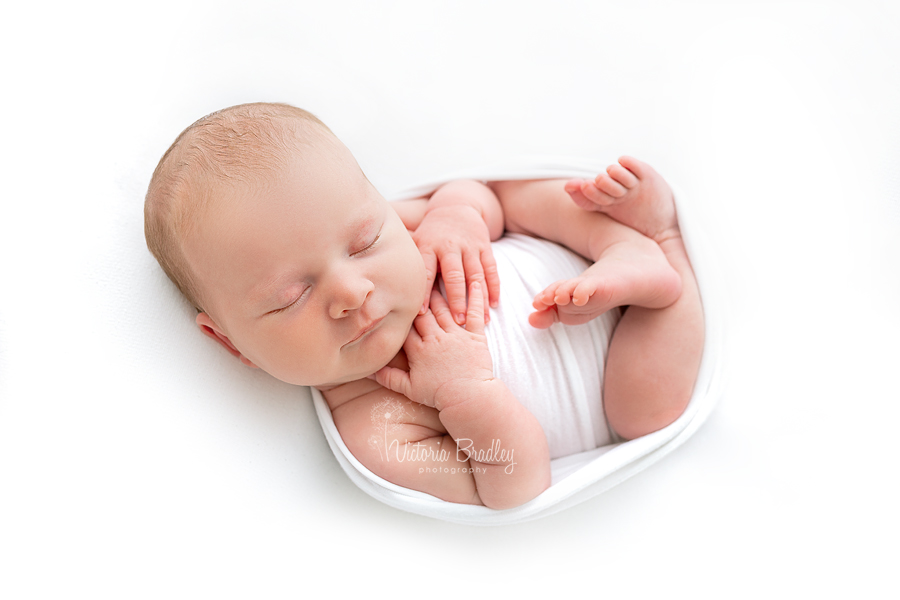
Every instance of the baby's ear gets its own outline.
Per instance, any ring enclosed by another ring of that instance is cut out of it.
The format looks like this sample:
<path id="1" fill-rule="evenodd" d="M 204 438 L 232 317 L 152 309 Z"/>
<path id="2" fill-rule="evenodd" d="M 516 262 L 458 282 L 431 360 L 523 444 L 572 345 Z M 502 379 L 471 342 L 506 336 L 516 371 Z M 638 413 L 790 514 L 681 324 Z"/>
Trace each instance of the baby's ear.
<path id="1" fill-rule="evenodd" d="M 220 344 L 234 356 L 240 359 L 242 363 L 253 368 L 258 368 L 254 363 L 244 356 L 240 352 L 207 313 L 200 312 L 196 318 L 196 322 L 202 333 L 213 339 Z"/>

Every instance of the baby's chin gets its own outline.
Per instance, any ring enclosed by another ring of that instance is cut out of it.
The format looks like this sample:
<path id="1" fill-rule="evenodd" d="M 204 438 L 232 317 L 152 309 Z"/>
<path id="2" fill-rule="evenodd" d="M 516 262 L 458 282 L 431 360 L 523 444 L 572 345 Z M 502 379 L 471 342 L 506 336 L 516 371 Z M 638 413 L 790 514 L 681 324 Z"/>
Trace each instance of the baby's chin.
<path id="1" fill-rule="evenodd" d="M 373 360 L 349 379 L 350 381 L 366 377 L 389 365 L 400 353 L 411 329 L 413 319 L 410 319 L 408 325 L 397 327 L 396 332 L 392 331 L 382 343 L 377 352 L 373 353 Z"/>
<path id="2" fill-rule="evenodd" d="M 363 379 L 392 363 L 402 350 L 415 317 L 415 316 L 406 324 L 402 321 L 389 331 L 385 331 L 385 339 L 379 340 L 379 344 L 369 352 L 365 364 L 354 365 L 347 373 L 337 377 L 332 377 L 328 383 L 309 383 L 300 385 L 309 385 L 322 390 L 326 390 L 347 383 Z"/>

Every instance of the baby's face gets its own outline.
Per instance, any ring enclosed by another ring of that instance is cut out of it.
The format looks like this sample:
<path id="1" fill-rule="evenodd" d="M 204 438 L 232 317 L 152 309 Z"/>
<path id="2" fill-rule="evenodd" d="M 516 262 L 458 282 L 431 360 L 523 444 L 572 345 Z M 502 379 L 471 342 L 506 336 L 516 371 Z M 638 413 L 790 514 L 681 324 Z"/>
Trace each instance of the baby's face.
<path id="1" fill-rule="evenodd" d="M 282 381 L 294 384 L 324 386 L 360 379 L 386 365 L 400 350 L 426 295 L 424 263 L 412 239 L 394 210 L 366 179 L 348 150 L 335 139 L 325 149 L 296 154 L 280 176 L 267 178 L 267 184 L 227 192 L 231 200 L 201 214 L 197 230 L 185 240 L 185 253 L 202 291 L 206 309 L 220 331 L 246 359 Z"/>

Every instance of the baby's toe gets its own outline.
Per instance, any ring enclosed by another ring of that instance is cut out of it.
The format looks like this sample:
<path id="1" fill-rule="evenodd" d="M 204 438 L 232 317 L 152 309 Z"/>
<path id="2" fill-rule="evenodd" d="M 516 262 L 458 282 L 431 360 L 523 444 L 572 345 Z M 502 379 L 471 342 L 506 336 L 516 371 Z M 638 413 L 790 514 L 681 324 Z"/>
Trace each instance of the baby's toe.
<path id="1" fill-rule="evenodd" d="M 575 193 L 580 192 L 581 187 L 585 180 L 575 178 L 569 180 L 564 184 L 564 188 L 567 193 L 571 194 Z"/>
<path id="2" fill-rule="evenodd" d="M 653 172 L 652 168 L 646 163 L 630 156 L 623 156 L 618 159 L 619 164 L 632 174 L 639 180 L 648 178 Z"/>
<path id="3" fill-rule="evenodd" d="M 574 280 L 564 281 L 556 290 L 554 300 L 555 304 L 563 306 L 569 304 L 572 300 L 572 296 L 579 283 L 579 280 L 575 279 Z"/>
<path id="4" fill-rule="evenodd" d="M 547 301 L 542 294 L 538 294 L 534 299 L 532 303 L 533 308 L 537 310 L 544 310 L 553 303 Z"/>
<path id="5" fill-rule="evenodd" d="M 587 198 L 588 200 L 596 205 L 603 206 L 607 206 L 615 203 L 616 199 L 598 188 L 595 182 L 584 182 L 581 187 L 581 194 Z"/>
<path id="6" fill-rule="evenodd" d="M 554 305 L 564 306 L 569 304 L 571 298 L 569 294 L 563 293 L 558 291 L 554 297 Z"/>
<path id="7" fill-rule="evenodd" d="M 584 281 L 573 290 L 572 297 L 572 303 L 576 306 L 584 306 L 590 299 L 594 291 L 593 287 L 590 282 Z"/>
<path id="8" fill-rule="evenodd" d="M 548 286 L 534 297 L 532 305 L 536 310 L 543 310 L 555 304 L 555 296 L 558 288 L 563 281 L 557 281 Z"/>
<path id="9" fill-rule="evenodd" d="M 581 180 L 570 180 L 565 184 L 564 188 L 576 205 L 583 210 L 596 211 L 597 207 L 596 203 L 586 197 L 582 191 L 582 187 L 585 182 Z"/>
<path id="10" fill-rule="evenodd" d="M 560 320 L 555 307 L 551 307 L 547 309 L 529 314 L 528 322 L 534 327 L 540 329 L 544 329 L 548 328 Z"/>
<path id="11" fill-rule="evenodd" d="M 594 183 L 599 190 L 613 198 L 621 198 L 627 193 L 627 189 L 621 184 L 613 179 L 605 173 L 604 173 L 597 176 Z"/>
<path id="12" fill-rule="evenodd" d="M 630 189 L 635 187 L 639 182 L 638 178 L 630 171 L 619 164 L 614 164 L 607 167 L 607 172 L 612 179 L 623 186 L 625 188 Z"/>

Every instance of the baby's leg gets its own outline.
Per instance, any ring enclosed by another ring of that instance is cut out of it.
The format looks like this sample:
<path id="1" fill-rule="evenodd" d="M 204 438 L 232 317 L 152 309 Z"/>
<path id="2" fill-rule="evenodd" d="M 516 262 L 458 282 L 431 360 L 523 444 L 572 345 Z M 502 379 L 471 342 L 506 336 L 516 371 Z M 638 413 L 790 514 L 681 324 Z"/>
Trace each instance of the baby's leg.
<path id="1" fill-rule="evenodd" d="M 600 212 L 587 212 L 574 205 L 564 189 L 565 180 L 535 180 L 531 181 L 499 182 L 491 184 L 503 204 L 506 229 L 513 232 L 524 233 L 557 242 L 591 260 L 593 264 L 577 277 L 552 283 L 534 298 L 533 305 L 537 311 L 528 318 L 534 327 L 545 328 L 558 321 L 568 325 L 584 323 L 617 306 L 640 306 L 650 308 L 661 308 L 672 304 L 681 294 L 681 281 L 656 242 Z"/>
<path id="2" fill-rule="evenodd" d="M 650 308 L 632 305 L 627 309 L 615 331 L 610 346 L 604 381 L 604 407 L 609 423 L 618 434 L 629 439 L 657 430 L 669 424 L 682 414 L 690 398 L 699 367 L 704 338 L 703 312 L 698 289 L 678 228 L 672 192 L 667 183 L 648 166 L 632 159 L 623 159 L 622 166 L 628 163 L 635 169 L 628 169 L 635 181 L 617 182 L 630 191 L 609 203 L 617 208 L 603 211 L 649 235 L 657 242 L 668 263 L 681 277 L 681 294 L 673 303 L 663 308 Z M 578 237 L 584 238 L 584 224 L 594 225 L 598 222 L 586 216 L 599 213 L 569 210 L 578 207 L 567 197 L 563 207 L 550 182 L 502 182 L 494 188 L 503 203 L 508 229 L 545 237 L 564 244 L 589 258 L 589 254 L 563 241 L 563 232 L 568 228 Z M 553 209 L 542 218 L 536 204 L 549 203 Z M 636 206 L 628 206 L 629 200 L 635 200 Z M 570 192 L 570 181 L 563 192 Z"/>
<path id="3" fill-rule="evenodd" d="M 654 310 L 635 306 L 629 307 L 618 324 L 610 343 L 604 382 L 604 406 L 608 421 L 615 431 L 624 438 L 631 439 L 665 427 L 681 415 L 689 402 L 698 372 L 704 341 L 704 317 L 698 287 L 680 236 L 671 238 L 660 244 L 670 264 L 678 271 L 682 281 L 682 293 L 676 302 L 666 308 Z"/>
<path id="4" fill-rule="evenodd" d="M 681 297 L 671 306 L 658 310 L 635 307 L 629 308 L 615 331 L 610 347 L 604 386 L 605 408 L 609 422 L 620 435 L 629 439 L 656 430 L 672 422 L 682 413 L 690 398 L 700 363 L 704 338 L 703 312 L 698 287 L 681 237 L 671 187 L 652 167 L 631 157 L 624 156 L 593 181 L 570 180 L 565 187 L 575 204 L 592 211 L 600 211 L 654 239 L 681 277 L 683 288 Z M 649 369 L 640 365 L 652 365 Z"/>

